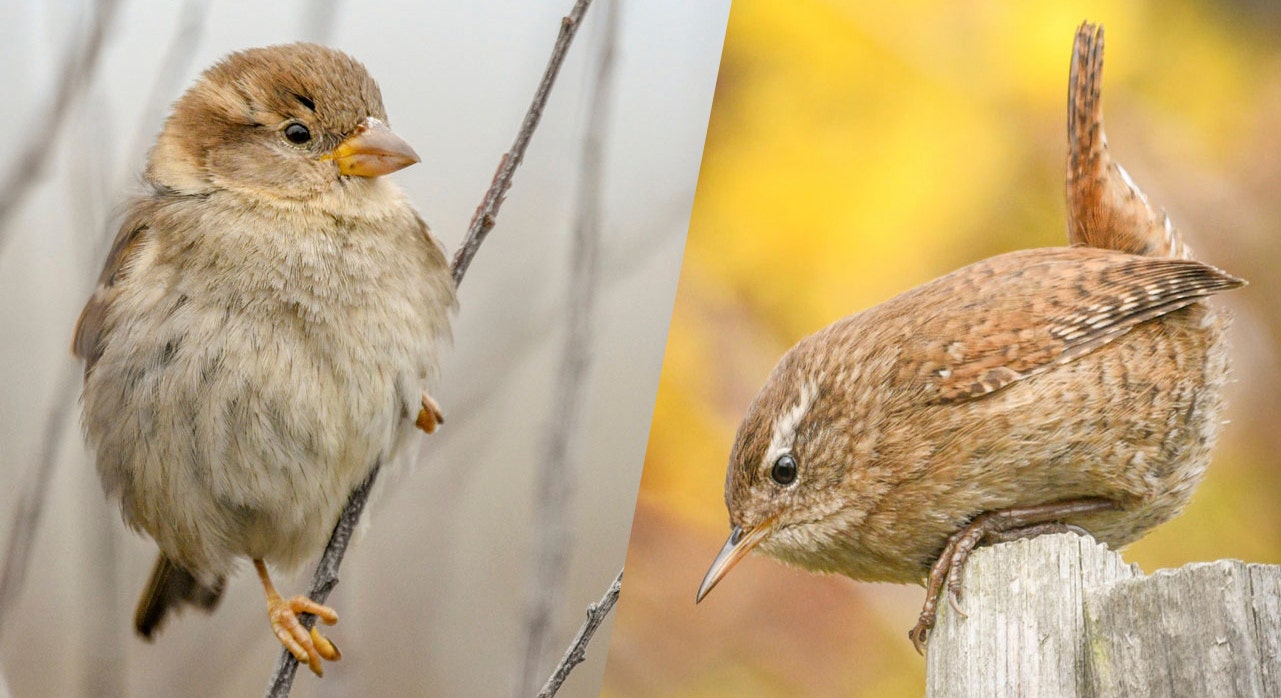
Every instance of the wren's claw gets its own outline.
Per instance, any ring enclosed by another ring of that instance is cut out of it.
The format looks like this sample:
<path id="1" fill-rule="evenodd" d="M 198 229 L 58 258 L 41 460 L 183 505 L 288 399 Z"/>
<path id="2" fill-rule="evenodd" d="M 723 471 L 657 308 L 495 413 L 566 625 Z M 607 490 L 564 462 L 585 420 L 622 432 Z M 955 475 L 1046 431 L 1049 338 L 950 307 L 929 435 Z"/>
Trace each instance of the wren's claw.
<path id="1" fill-rule="evenodd" d="M 962 618 L 967 617 L 960 604 L 963 592 L 962 574 L 968 558 L 975 548 L 982 543 L 1003 542 L 1068 531 L 1087 534 L 1080 526 L 1062 523 L 1064 517 L 1114 509 L 1118 507 L 1113 501 L 1102 499 L 1078 499 L 1020 508 L 1016 508 L 987 512 L 976 517 L 972 523 L 950 536 L 943 550 L 931 569 L 927 584 L 927 597 L 917 624 L 908 634 L 919 654 L 924 654 L 925 644 L 936 620 L 939 597 L 945 586 L 949 605 Z"/>
<path id="2" fill-rule="evenodd" d="M 1050 523 L 1039 524 L 1002 531 L 989 533 L 984 539 L 984 543 L 993 544 L 1033 538 L 1040 536 L 1061 533 L 1073 533 L 1079 536 L 1086 537 L 1090 535 L 1086 530 L 1079 526 L 1057 522 L 1048 522 Z"/>
<path id="3" fill-rule="evenodd" d="M 949 576 L 947 596 L 949 605 L 954 612 L 963 618 L 967 618 L 968 614 L 962 609 L 961 602 L 962 590 L 959 573 L 954 575 L 949 570 Z M 959 568 L 952 568 L 954 570 Z"/>
<path id="4" fill-rule="evenodd" d="M 437 426 L 444 423 L 444 417 L 439 406 L 428 394 L 424 392 L 421 399 L 421 408 L 416 421 L 416 426 L 426 433 L 430 434 L 434 432 Z"/>
<path id="5" fill-rule="evenodd" d="M 918 654 L 924 655 L 928 636 L 934 625 L 935 619 L 935 614 L 932 608 L 929 612 L 923 611 L 916 625 L 909 631 L 908 636 L 912 643 Z"/>

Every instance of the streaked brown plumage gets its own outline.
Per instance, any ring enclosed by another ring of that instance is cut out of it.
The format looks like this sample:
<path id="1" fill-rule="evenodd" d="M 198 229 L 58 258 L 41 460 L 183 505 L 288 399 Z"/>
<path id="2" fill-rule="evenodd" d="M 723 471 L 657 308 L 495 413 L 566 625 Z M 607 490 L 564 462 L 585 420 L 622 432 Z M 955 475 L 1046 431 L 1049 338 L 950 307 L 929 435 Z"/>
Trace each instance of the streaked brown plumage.
<path id="1" fill-rule="evenodd" d="M 1103 57 L 1103 28 L 1085 24 L 1078 33 L 1069 78 L 1068 131 L 1069 145 L 1067 166 L 1066 195 L 1068 207 L 1068 234 L 1070 244 L 1116 250 L 1133 254 L 1191 259 L 1192 255 L 1165 212 L 1155 210 L 1124 169 L 1111 158 L 1103 128 L 1101 93 Z"/>
<path id="2" fill-rule="evenodd" d="M 337 650 L 322 636 L 301 629 L 295 614 L 306 611 L 336 622 L 336 613 L 305 598 L 282 599 L 272 585 L 265 563 L 291 570 L 319 555 L 350 493 L 376 465 L 390 461 L 415 426 L 430 432 L 441 419 L 426 390 L 436 371 L 439 348 L 447 342 L 455 289 L 443 251 L 400 190 L 381 176 L 418 161 L 412 148 L 388 129 L 379 89 L 362 65 L 343 53 L 313 44 L 295 44 L 236 52 L 214 66 L 177 102 L 148 158 L 144 194 L 131 202 L 94 293 L 77 324 L 72 349 L 85 360 L 84 425 L 106 493 L 119 500 L 125 522 L 153 538 L 162 552 L 134 619 L 138 632 L 149 639 L 170 610 L 189 604 L 211 610 L 241 557 L 252 560 L 267 593 L 270 622 L 282 643 L 319 675 L 322 658 L 337 659 Z"/>
<path id="3" fill-rule="evenodd" d="M 743 555 L 754 548 L 799 567 L 870 581 L 928 584 L 927 604 L 911 638 L 922 647 L 943 585 L 956 595 L 965 555 L 978 542 L 1080 527 L 1113 547 L 1129 543 L 1181 511 L 1205 471 L 1220 423 L 1222 388 L 1228 377 L 1224 318 L 1207 300 L 1211 295 L 1243 285 L 1240 279 L 1191 259 L 1177 232 L 1109 157 L 1101 121 L 1102 31 L 1086 24 L 1078 32 L 1070 82 L 1068 184 L 1070 247 L 1026 250 L 982 260 L 838 322 L 801 341 L 781 359 L 754 400 L 737 434 L 726 478 L 725 496 L 733 532 L 697 592 L 700 600 Z"/>

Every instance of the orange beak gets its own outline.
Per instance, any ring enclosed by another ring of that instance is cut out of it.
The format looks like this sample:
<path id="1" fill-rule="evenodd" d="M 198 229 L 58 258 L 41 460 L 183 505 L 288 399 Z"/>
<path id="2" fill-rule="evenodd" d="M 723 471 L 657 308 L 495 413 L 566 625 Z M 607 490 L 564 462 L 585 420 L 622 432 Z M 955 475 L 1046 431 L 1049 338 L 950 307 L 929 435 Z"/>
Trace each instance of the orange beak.
<path id="1" fill-rule="evenodd" d="M 697 592 L 696 603 L 700 602 L 730 570 L 743 557 L 774 531 L 772 519 L 745 531 L 737 526 L 733 527 L 729 538 L 710 566 Z"/>
<path id="2" fill-rule="evenodd" d="M 347 176 L 375 177 L 391 173 L 420 161 L 420 157 L 408 144 L 377 119 L 370 117 L 353 134 L 343 141 L 331 152 L 323 156 L 321 160 L 335 160 L 340 173 Z"/>

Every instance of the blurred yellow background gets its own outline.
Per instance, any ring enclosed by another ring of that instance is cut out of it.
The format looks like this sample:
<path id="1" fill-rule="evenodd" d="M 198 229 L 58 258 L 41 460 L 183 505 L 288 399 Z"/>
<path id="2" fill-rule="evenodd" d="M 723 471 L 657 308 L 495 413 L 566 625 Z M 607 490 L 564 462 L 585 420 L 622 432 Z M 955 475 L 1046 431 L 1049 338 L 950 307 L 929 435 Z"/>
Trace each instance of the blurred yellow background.
<path id="1" fill-rule="evenodd" d="M 1074 30 L 1085 19 L 1105 24 L 1107 45 L 1103 103 L 1112 152 L 1159 207 L 1165 206 L 1200 258 L 1249 279 L 1251 286 L 1223 298 L 1237 316 L 1232 335 L 1236 377 L 1215 461 L 1189 509 L 1124 553 L 1146 571 L 1220 557 L 1281 564 L 1281 428 L 1281 382 L 1276 341 L 1281 320 L 1281 10 L 1265 2 L 967 2 L 919 0 L 898 3 L 734 0 L 723 56 L 608 663 L 606 696 L 921 695 L 925 668 L 905 636 L 923 601 L 924 590 L 813 576 L 754 555 L 740 564 L 702 605 L 693 605 L 697 584 L 729 531 L 722 496 L 724 470 L 738 420 L 775 361 L 802 335 L 965 264 L 1012 249 L 1065 244 L 1064 168 L 1067 77 Z"/>

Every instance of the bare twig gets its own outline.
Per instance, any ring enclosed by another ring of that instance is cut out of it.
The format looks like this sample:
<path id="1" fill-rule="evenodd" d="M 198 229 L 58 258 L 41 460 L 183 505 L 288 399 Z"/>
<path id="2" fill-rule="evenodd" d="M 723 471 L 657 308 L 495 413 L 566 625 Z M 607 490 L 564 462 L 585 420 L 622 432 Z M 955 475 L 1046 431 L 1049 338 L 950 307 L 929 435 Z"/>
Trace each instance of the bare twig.
<path id="1" fill-rule="evenodd" d="M 22 590 L 31 555 L 31 546 L 40 522 L 54 467 L 60 451 L 61 436 L 74 411 L 75 395 L 80 383 L 81 369 L 69 362 L 59 377 L 44 425 L 44 439 L 30 480 L 18 503 L 0 571 L 0 634 L 6 618 Z M 65 64 L 58 95 L 46 116 L 45 128 L 15 167 L 15 172 L 26 172 L 31 181 L 17 182 L 11 173 L 0 196 L 0 248 L 4 242 L 4 219 L 17 205 L 38 177 L 38 173 L 25 170 L 30 165 L 25 158 L 39 155 L 41 168 L 47 160 L 48 147 L 59 131 L 54 121 L 65 118 L 75 100 L 89 90 L 91 75 L 116 1 L 100 3 L 91 28 L 88 43 L 71 52 Z M 190 61 L 192 51 L 182 47 L 194 44 L 205 18 L 208 0 L 189 0 L 181 11 L 180 26 L 152 90 L 152 97 L 144 114 L 158 113 L 167 101 L 156 96 L 173 92 L 173 83 L 181 79 L 181 72 Z M 82 196 L 72 201 L 72 212 L 79 212 L 86 199 Z M 84 216 L 84 220 L 97 220 L 96 212 Z M 106 179 L 95 175 L 92 180 L 100 183 Z M 106 255 L 103 248 L 95 257 L 99 259 Z M 144 125 L 158 117 L 143 119 Z"/>
<path id="2" fill-rule="evenodd" d="M 31 553 L 31 547 L 43 508 L 62 440 L 61 436 L 73 411 L 67 407 L 72 404 L 80 381 L 80 371 L 68 364 L 58 382 L 45 424 L 40 454 L 33 475 L 18 504 L 6 549 L 3 570 L 0 574 L 0 635 L 3 635 L 3 626 L 22 588 Z"/>
<path id="3" fill-rule="evenodd" d="M 478 248 L 495 224 L 497 214 L 511 185 L 515 171 L 523 159 L 527 147 L 537 126 L 561 65 L 592 0 L 577 0 L 568 15 L 562 18 L 561 29 L 542 79 L 512 147 L 501 159 L 490 187 L 472 219 L 466 237 L 455 254 L 452 267 L 456 284 L 460 284 Z"/>
<path id="4" fill-rule="evenodd" d="M 125 184 L 112 176 L 115 169 L 117 132 L 108 116 L 101 81 L 95 81 L 65 132 L 65 148 L 76 155 L 67 162 L 65 208 L 70 226 L 86 244 L 77 246 L 78 251 L 95 251 L 92 259 L 76 254 L 73 267 L 78 282 L 72 285 L 85 293 L 98 275 L 89 273 L 89 268 L 106 256 L 106 232 L 113 227 L 112 205 Z M 114 526 L 90 526 L 83 532 L 81 562 L 94 572 L 94 582 L 87 587 L 83 608 L 93 610 L 79 615 L 78 633 L 87 638 L 117 638 L 124 600 L 119 592 L 119 570 L 123 562 L 119 547 L 119 531 Z M 77 651 L 76 693 L 119 697 L 128 693 L 126 662 L 128 642 L 87 642 Z M 46 419 L 53 418 L 74 422 L 78 404 L 73 394 L 59 397 Z M 58 367 L 60 378 L 79 385 L 83 367 L 68 354 Z M 91 487 L 78 493 L 78 498 L 97 513 L 104 513 L 101 489 Z M 32 569 L 49 565 L 48 553 L 39 549 L 36 542 L 26 562 Z M 46 492 L 26 492 L 28 497 L 48 498 L 43 507 L 52 507 L 58 500 L 56 483 Z M 60 437 L 57 448 L 68 449 L 69 434 L 50 433 L 49 437 Z M 42 528 L 57 515 L 53 512 L 39 521 Z M 74 427 L 63 430 L 79 436 Z M 38 521 L 30 520 L 33 530 Z"/>
<path id="5" fill-rule="evenodd" d="M 512 148 L 502 158 L 496 174 L 472 222 L 467 235 L 454 258 L 452 268 L 455 284 L 460 285 L 476 252 L 490 230 L 494 227 L 498 211 L 537 126 L 561 66 L 591 0 L 577 0 L 570 14 L 562 19 L 560 31 L 544 74 Z M 309 596 L 322 604 L 338 581 L 337 572 L 381 466 L 377 463 L 360 487 L 353 491 L 314 574 Z M 267 694 L 270 698 L 278 698 L 289 694 L 299 664 L 292 654 L 282 648 Z M 303 613 L 300 620 L 308 629 L 315 624 L 315 616 Z"/>
<path id="6" fill-rule="evenodd" d="M 620 571 L 600 601 L 587 607 L 587 617 L 568 649 L 538 694 L 538 698 L 552 698 L 559 690 L 571 671 L 586 659 L 586 649 L 594 634 L 610 613 L 620 594 L 624 570 Z"/>
<path id="7" fill-rule="evenodd" d="M 577 457 L 574 448 L 580 440 L 586 378 L 589 369 L 592 322 L 598 291 L 601 226 L 601 183 L 603 179 L 603 144 L 610 104 L 617 26 L 617 1 L 606 5 L 606 19 L 583 147 L 568 294 L 568 328 L 561 356 L 561 366 L 539 471 L 534 527 L 538 542 L 535 551 L 535 573 L 531 580 L 523 666 L 514 690 L 517 696 L 527 696 L 539 686 L 542 660 L 550 645 L 555 612 L 563 598 L 571 544 Z"/>
<path id="8" fill-rule="evenodd" d="M 186 0 L 179 13 L 178 25 L 158 66 L 158 72 L 153 82 L 137 125 L 137 130 L 125 155 L 119 178 L 119 188 L 123 189 L 133 182 L 139 169 L 139 160 L 145 157 L 147 144 L 154 142 L 161 121 L 183 80 L 194 58 L 205 28 L 210 0 Z M 106 238 L 109 243 L 113 235 Z"/>
<path id="9" fill-rule="evenodd" d="M 67 116 L 87 90 L 101 54 L 109 24 L 119 4 L 117 0 L 101 0 L 94 4 L 96 11 L 91 22 L 88 34 L 83 40 L 72 37 L 60 75 L 60 82 L 48 109 L 33 121 L 29 136 L 24 138 L 25 148 L 12 162 L 0 185 L 0 254 L 10 238 L 10 220 L 30 192 L 41 179 L 50 160 L 48 153 L 66 122 Z"/>
<path id="10" fill-rule="evenodd" d="M 371 471 L 365 480 L 352 492 L 347 505 L 334 529 L 324 555 L 318 564 L 308 596 L 322 605 L 339 581 L 338 569 L 366 503 L 381 466 L 379 462 Z M 286 650 L 282 649 L 267 695 L 273 697 L 288 696 L 298 665 L 296 658 Z M 303 613 L 300 618 L 304 626 L 311 628 L 315 623 L 315 616 Z"/>
<path id="11" fill-rule="evenodd" d="M 48 411 L 43 422 L 43 434 L 34 468 L 16 506 L 0 572 L 0 634 L 23 589 L 32 554 L 32 548 L 41 519 L 63 440 L 62 436 L 74 412 L 75 396 L 80 384 L 81 371 L 72 361 L 61 366 Z M 27 171 L 36 158 L 39 162 L 36 168 L 43 168 L 49 160 L 47 151 L 63 125 L 52 121 L 66 120 L 73 102 L 89 92 L 93 67 L 101 46 L 112 8 L 101 6 L 91 25 L 89 42 L 97 45 L 70 50 L 64 64 L 57 96 L 51 106 L 45 129 L 22 156 L 8 178 L 0 206 L 0 237 L 4 234 L 4 218 L 14 210 L 39 176 L 39 171 Z M 88 176 L 69 208 L 73 216 L 82 222 L 98 218 L 92 202 L 103 198 L 85 195 L 105 181 L 101 171 L 107 157 L 104 139 L 92 139 L 99 147 L 87 153 L 80 163 Z"/>

